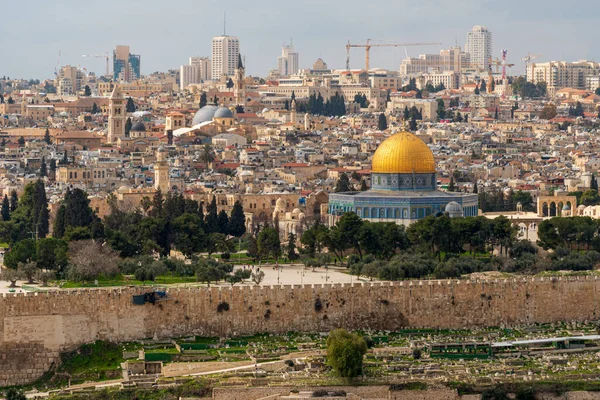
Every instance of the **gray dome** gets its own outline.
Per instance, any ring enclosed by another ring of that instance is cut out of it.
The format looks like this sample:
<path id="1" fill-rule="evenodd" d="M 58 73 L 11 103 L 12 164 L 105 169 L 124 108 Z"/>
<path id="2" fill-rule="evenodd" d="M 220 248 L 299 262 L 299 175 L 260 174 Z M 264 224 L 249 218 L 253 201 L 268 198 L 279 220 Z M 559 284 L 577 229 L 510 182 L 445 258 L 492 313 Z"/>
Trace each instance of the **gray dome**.
<path id="1" fill-rule="evenodd" d="M 445 212 L 450 213 L 462 213 L 463 211 L 462 206 L 456 202 L 452 201 L 453 202 L 448 203 L 445 208 Z"/>
<path id="2" fill-rule="evenodd" d="M 213 105 L 206 105 L 198 110 L 196 114 L 194 116 L 192 122 L 192 126 L 195 125 L 205 122 L 212 121 L 214 115 L 218 108 L 219 107 L 217 107 Z"/>
<path id="3" fill-rule="evenodd" d="M 130 131 L 137 132 L 145 132 L 146 130 L 145 126 L 142 122 L 138 121 L 131 127 Z"/>
<path id="4" fill-rule="evenodd" d="M 562 209 L 564 211 L 569 211 L 571 209 L 569 205 L 567 204 L 565 204 Z"/>
<path id="5" fill-rule="evenodd" d="M 214 118 L 232 118 L 234 117 L 232 112 L 231 111 L 231 110 L 226 107 L 219 107 L 215 113 L 214 114 Z"/>

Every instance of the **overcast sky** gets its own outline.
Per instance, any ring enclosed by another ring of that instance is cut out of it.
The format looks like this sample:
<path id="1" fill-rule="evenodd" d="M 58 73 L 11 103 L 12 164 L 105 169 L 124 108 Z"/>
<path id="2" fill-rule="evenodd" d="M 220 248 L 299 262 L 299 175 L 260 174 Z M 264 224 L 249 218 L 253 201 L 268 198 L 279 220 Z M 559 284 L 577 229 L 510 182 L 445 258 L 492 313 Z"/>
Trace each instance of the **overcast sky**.
<path id="1" fill-rule="evenodd" d="M 485 25 L 493 34 L 493 57 L 500 57 L 501 49 L 508 48 L 508 60 L 517 64 L 514 72 L 523 73 L 525 64 L 519 60 L 529 52 L 542 54 L 538 61 L 600 59 L 597 26 L 600 16 L 600 2 L 596 0 L 573 0 L 568 2 L 553 0 L 305 0 L 288 1 L 260 0 L 253 2 L 245 0 L 216 1 L 212 0 L 104 0 L 100 1 L 64 0 L 21 0 L 4 3 L 0 25 L 0 74 L 18 78 L 51 78 L 61 49 L 60 65 L 79 65 L 97 73 L 104 73 L 105 60 L 81 58 L 81 54 L 99 54 L 112 51 L 117 44 L 129 44 L 132 52 L 141 55 L 142 74 L 176 68 L 185 63 L 190 55 L 210 56 L 211 38 L 223 33 L 223 12 L 227 12 L 227 33 L 240 39 L 241 52 L 246 58 L 247 74 L 264 76 L 275 67 L 283 43 L 293 38 L 294 46 L 300 54 L 300 68 L 308 68 L 320 56 L 333 68 L 342 68 L 345 64 L 345 43 L 349 40 L 360 43 L 368 38 L 388 42 L 443 42 L 441 46 L 371 49 L 371 66 L 397 70 L 406 53 L 411 56 L 426 52 L 435 53 L 456 43 L 463 47 L 469 30 L 475 25 Z M 357 68 L 364 66 L 364 49 L 353 49 L 350 67 Z"/>

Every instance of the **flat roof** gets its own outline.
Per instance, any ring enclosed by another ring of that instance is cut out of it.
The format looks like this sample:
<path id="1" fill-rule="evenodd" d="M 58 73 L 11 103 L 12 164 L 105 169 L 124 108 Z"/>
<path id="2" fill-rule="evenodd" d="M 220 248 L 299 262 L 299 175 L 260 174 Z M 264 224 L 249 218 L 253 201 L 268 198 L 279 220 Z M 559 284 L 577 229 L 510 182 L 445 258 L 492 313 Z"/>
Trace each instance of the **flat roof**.
<path id="1" fill-rule="evenodd" d="M 586 335 L 582 336 L 577 336 L 559 337 L 539 339 L 526 340 L 516 341 L 509 341 L 492 343 L 491 347 L 505 347 L 522 345 L 533 344 L 537 344 L 557 342 L 565 341 L 578 340 L 600 340 L 600 335 Z"/>

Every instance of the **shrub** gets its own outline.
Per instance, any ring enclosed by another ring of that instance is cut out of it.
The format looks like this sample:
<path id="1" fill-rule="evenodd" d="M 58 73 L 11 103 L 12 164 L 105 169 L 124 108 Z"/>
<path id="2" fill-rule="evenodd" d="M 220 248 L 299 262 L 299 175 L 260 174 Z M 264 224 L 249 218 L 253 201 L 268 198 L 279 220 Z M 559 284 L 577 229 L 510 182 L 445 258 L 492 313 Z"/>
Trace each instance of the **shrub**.
<path id="1" fill-rule="evenodd" d="M 327 357 L 329 365 L 342 377 L 355 377 L 362 373 L 363 358 L 367 350 L 367 345 L 362 337 L 348 332 L 342 329 L 331 331 L 327 340 Z"/>

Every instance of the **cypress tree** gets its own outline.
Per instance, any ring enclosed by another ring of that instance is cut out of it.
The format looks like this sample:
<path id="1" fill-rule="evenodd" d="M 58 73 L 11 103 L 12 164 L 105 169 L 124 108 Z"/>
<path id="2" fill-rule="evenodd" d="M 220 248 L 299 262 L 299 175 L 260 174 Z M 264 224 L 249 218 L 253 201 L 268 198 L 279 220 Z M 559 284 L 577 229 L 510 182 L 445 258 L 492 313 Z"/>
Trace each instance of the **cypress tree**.
<path id="1" fill-rule="evenodd" d="M 11 192 L 10 203 L 10 211 L 12 212 L 17 208 L 18 204 L 18 196 L 16 190 L 12 190 Z"/>
<path id="2" fill-rule="evenodd" d="M 598 191 L 598 185 L 597 180 L 594 173 L 593 175 L 592 173 L 592 177 L 590 187 L 592 189 Z"/>
<path id="3" fill-rule="evenodd" d="M 228 231 L 229 225 L 229 218 L 226 211 L 225 210 L 221 210 L 218 214 L 218 232 L 226 235 L 230 233 Z"/>
<path id="4" fill-rule="evenodd" d="M 242 236 L 246 232 L 245 221 L 245 216 L 242 205 L 239 201 L 236 201 L 233 207 L 229 221 L 229 229 L 228 227 L 229 234 L 238 237 Z"/>
<path id="5" fill-rule="evenodd" d="M 291 231 L 288 236 L 288 247 L 287 258 L 291 261 L 296 259 L 297 257 L 296 250 L 295 252 L 296 246 L 296 238 L 295 236 Z"/>
<path id="6" fill-rule="evenodd" d="M 9 200 L 7 195 L 5 195 L 2 202 L 1 212 L 2 220 L 6 221 L 10 220 L 10 205 Z"/>
<path id="7" fill-rule="evenodd" d="M 363 191 L 369 190 L 368 189 L 365 179 L 362 179 L 361 182 L 361 186 L 360 190 Z"/>
<path id="8" fill-rule="evenodd" d="M 41 162 L 40 171 L 40 175 L 41 177 L 45 177 L 48 175 L 47 170 L 46 160 L 44 156 L 43 155 Z"/>
<path id="9" fill-rule="evenodd" d="M 382 131 L 386 130 L 388 126 L 386 117 L 384 113 L 380 113 L 382 114 L 379 114 L 378 125 L 378 129 Z"/>
<path id="10" fill-rule="evenodd" d="M 51 144 L 51 140 L 50 133 L 48 128 L 46 128 L 44 136 L 44 141 L 49 145 Z"/>
<path id="11" fill-rule="evenodd" d="M 199 107 L 201 108 L 207 105 L 207 97 L 206 92 L 202 92 L 200 99 Z"/>
<path id="12" fill-rule="evenodd" d="M 216 199 L 217 198 L 213 195 L 212 201 L 207 208 L 207 215 L 205 220 L 206 230 L 207 233 L 214 233 L 219 232 L 218 217 Z"/>
<path id="13" fill-rule="evenodd" d="M 64 236 L 66 228 L 65 225 L 65 215 L 66 213 L 64 204 L 59 207 L 59 208 L 55 219 L 53 233 L 53 237 L 57 238 L 61 238 Z"/>
<path id="14" fill-rule="evenodd" d="M 132 127 L 132 123 L 131 118 L 127 118 L 125 125 L 125 137 L 129 137 L 130 136 L 130 132 Z"/>
<path id="15" fill-rule="evenodd" d="M 127 101 L 126 108 L 126 112 L 131 113 L 135 112 L 136 111 L 136 107 L 134 102 L 132 98 L 130 96 Z"/>

